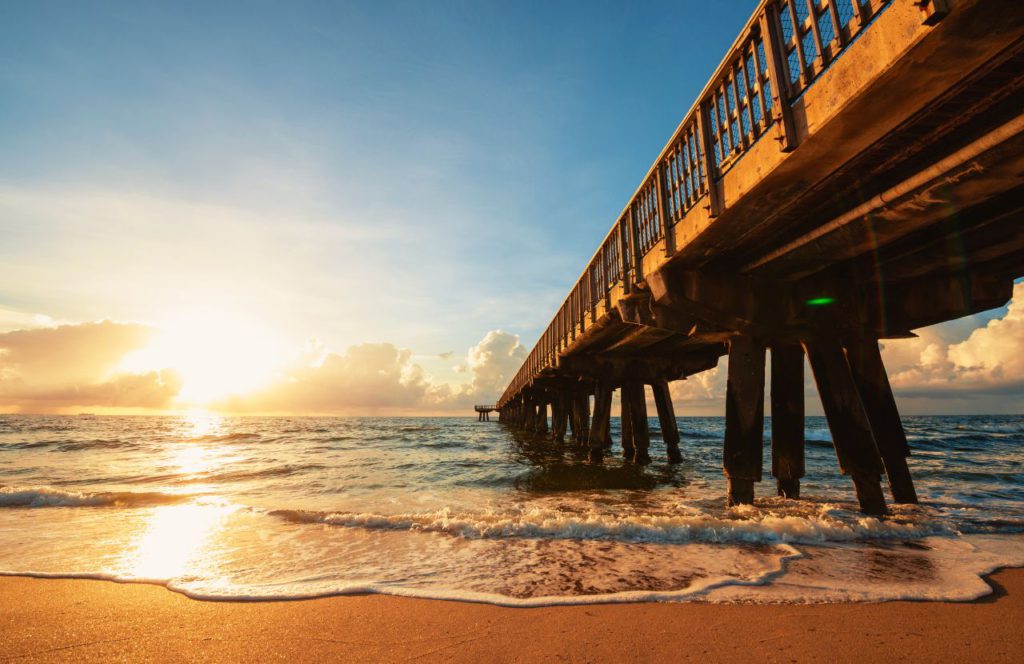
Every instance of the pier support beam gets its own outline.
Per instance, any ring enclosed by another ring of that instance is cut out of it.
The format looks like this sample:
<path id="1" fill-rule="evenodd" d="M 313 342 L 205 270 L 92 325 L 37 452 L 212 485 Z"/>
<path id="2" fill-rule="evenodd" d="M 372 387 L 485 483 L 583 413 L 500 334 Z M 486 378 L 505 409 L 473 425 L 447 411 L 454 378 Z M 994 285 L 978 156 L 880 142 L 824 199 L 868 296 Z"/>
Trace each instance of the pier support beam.
<path id="1" fill-rule="evenodd" d="M 548 402 L 542 398 L 538 403 L 537 412 L 537 418 L 535 431 L 542 434 L 546 434 L 548 431 Z"/>
<path id="2" fill-rule="evenodd" d="M 568 423 L 569 413 L 569 398 L 565 390 L 559 390 L 552 403 L 552 436 L 554 441 L 560 444 L 564 443 Z"/>
<path id="3" fill-rule="evenodd" d="M 633 441 L 633 435 L 631 413 L 631 409 L 628 401 L 625 396 L 627 391 L 624 385 L 620 389 L 620 417 L 622 455 L 624 460 L 633 461 L 635 454 L 635 447 Z"/>
<path id="4" fill-rule="evenodd" d="M 683 460 L 679 447 L 680 437 L 669 386 L 668 380 L 655 380 L 651 384 L 663 439 L 665 444 L 668 461 L 672 463 L 679 463 Z"/>
<path id="5" fill-rule="evenodd" d="M 589 453 L 588 460 L 592 463 L 601 463 L 607 439 L 609 435 L 612 393 L 611 385 L 604 381 L 598 381 L 596 388 L 592 427 L 590 431 L 589 442 Z"/>
<path id="6" fill-rule="evenodd" d="M 834 446 L 842 473 L 852 476 L 861 510 L 867 514 L 878 515 L 888 513 L 879 478 L 883 468 L 871 426 L 845 354 L 837 340 L 823 335 L 812 339 L 805 340 L 803 344 L 815 379 L 832 436 Z"/>
<path id="7" fill-rule="evenodd" d="M 847 342 L 847 358 L 864 405 L 887 476 L 893 501 L 897 503 L 908 504 L 919 503 L 907 462 L 910 450 L 876 339 L 870 338 L 861 338 Z"/>
<path id="8" fill-rule="evenodd" d="M 578 447 L 582 447 L 587 444 L 589 437 L 589 429 L 590 411 L 589 396 L 585 389 L 578 387 L 573 391 L 572 402 L 572 408 L 573 414 L 572 421 L 574 441 Z"/>
<path id="9" fill-rule="evenodd" d="M 622 390 L 622 399 L 628 403 L 630 411 L 630 420 L 632 435 L 632 441 L 634 449 L 633 462 L 644 466 L 652 461 L 649 452 L 649 429 L 644 384 L 637 380 L 629 380 L 624 383 Z"/>
<path id="10" fill-rule="evenodd" d="M 804 405 L 803 369 L 804 365 L 804 349 L 796 344 L 780 344 L 771 345 L 771 449 L 772 475 L 776 478 L 778 495 L 786 498 L 797 499 L 800 493 L 800 480 L 805 474 Z"/>
<path id="11" fill-rule="evenodd" d="M 727 502 L 729 506 L 752 503 L 754 499 L 754 483 L 761 480 L 763 459 L 763 404 L 765 356 L 765 344 L 752 336 L 740 334 L 729 340 L 729 355 L 726 403 L 726 427 L 723 454 L 723 466 L 728 482 Z"/>

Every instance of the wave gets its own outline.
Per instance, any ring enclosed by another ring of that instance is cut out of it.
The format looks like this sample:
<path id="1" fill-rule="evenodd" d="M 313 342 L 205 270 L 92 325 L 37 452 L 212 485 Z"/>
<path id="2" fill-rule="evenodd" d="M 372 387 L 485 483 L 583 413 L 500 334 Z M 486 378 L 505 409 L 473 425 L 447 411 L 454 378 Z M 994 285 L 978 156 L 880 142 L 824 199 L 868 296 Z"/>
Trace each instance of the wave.
<path id="1" fill-rule="evenodd" d="M 367 513 L 326 512 L 302 510 L 271 510 L 267 514 L 295 523 L 306 523 L 373 530 L 397 530 L 440 533 L 468 539 L 487 539 L 510 538 L 607 540 L 631 542 L 675 544 L 692 543 L 732 543 L 755 544 L 808 543 L 814 544 L 921 538 L 929 536 L 959 534 L 945 521 L 921 519 L 927 510 L 920 508 L 905 508 L 904 515 L 881 519 L 853 513 L 830 504 L 823 504 L 798 514 L 767 511 L 754 507 L 736 508 L 727 515 L 717 516 L 689 507 L 680 510 L 687 513 L 676 516 L 612 516 L 571 514 L 561 511 L 536 509 L 516 514 L 452 514 L 448 509 L 432 513 L 387 515 Z"/>
<path id="2" fill-rule="evenodd" d="M 154 492 L 79 492 L 62 490 L 50 487 L 17 488 L 13 487 L 0 487 L 0 508 L 28 507 L 32 508 L 45 507 L 138 507 L 174 504 L 190 501 L 194 496 L 189 495 Z"/>
<path id="3" fill-rule="evenodd" d="M 105 572 L 11 569 L 0 571 L 0 575 L 55 579 L 86 579 L 157 585 L 195 600 L 249 602 L 297 600 L 350 595 L 377 594 L 426 599 L 483 603 L 514 608 L 548 606 L 649 602 L 680 602 L 781 604 L 808 604 L 898 601 L 972 601 L 994 592 L 986 577 L 1000 569 L 1024 565 L 1024 549 L 1019 542 L 982 538 L 960 543 L 937 537 L 919 541 L 919 550 L 928 552 L 931 567 L 941 570 L 941 578 L 929 580 L 914 578 L 861 585 L 838 569 L 825 569 L 827 576 L 817 576 L 812 562 L 809 570 L 796 571 L 803 561 L 819 554 L 781 543 L 765 554 L 764 566 L 752 574 L 741 576 L 719 573 L 691 579 L 685 587 L 661 590 L 649 589 L 613 591 L 579 595 L 558 594 L 521 597 L 441 585 L 405 585 L 368 579 L 347 579 L 313 574 L 266 582 L 229 582 L 213 577 L 155 578 Z"/>
<path id="4" fill-rule="evenodd" d="M 214 435 L 207 435 L 189 438 L 185 438 L 183 442 L 193 443 L 214 442 L 228 442 L 252 440 L 261 438 L 261 435 L 257 433 L 230 433 L 232 434 Z"/>

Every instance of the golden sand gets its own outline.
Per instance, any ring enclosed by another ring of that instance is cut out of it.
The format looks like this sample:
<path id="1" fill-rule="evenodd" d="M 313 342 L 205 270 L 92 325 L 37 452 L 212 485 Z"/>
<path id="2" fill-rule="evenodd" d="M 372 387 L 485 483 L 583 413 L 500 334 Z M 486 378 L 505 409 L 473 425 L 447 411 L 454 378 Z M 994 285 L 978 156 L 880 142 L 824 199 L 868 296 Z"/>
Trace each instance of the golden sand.
<path id="1" fill-rule="evenodd" d="M 0 661 L 289 661 L 622 662 L 626 661 L 787 662 L 866 662 L 871 661 L 1024 662 L 1024 570 L 1005 570 L 991 577 L 995 594 L 973 603 L 894 602 L 873 604 L 785 605 L 632 604 L 512 609 L 487 605 L 373 595 L 262 603 L 195 601 L 160 587 L 99 581 L 0 577 Z"/>

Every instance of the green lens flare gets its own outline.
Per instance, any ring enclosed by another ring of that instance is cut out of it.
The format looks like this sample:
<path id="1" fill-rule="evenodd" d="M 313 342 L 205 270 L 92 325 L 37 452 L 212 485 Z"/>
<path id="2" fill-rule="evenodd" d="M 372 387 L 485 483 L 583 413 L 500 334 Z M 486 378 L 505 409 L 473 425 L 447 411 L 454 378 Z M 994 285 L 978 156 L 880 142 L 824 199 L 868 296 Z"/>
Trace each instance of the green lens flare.
<path id="1" fill-rule="evenodd" d="M 806 301 L 806 304 L 810 306 L 823 306 L 831 304 L 837 300 L 835 298 L 826 296 L 821 297 L 813 298 Z"/>

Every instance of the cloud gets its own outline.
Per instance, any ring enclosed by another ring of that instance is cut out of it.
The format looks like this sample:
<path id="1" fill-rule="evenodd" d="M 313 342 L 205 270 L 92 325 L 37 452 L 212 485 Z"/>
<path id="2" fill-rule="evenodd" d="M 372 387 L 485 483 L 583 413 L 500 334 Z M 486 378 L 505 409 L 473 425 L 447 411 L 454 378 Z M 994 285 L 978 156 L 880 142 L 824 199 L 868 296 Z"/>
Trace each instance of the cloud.
<path id="1" fill-rule="evenodd" d="M 116 372 L 116 366 L 129 353 L 145 346 L 152 337 L 153 329 L 139 324 L 104 321 L 47 328 L 20 330 L 0 334 L 0 407 L 31 411 L 56 409 L 77 406 L 157 408 L 167 407 L 181 388 L 181 377 L 169 370 L 133 374 Z"/>
<path id="2" fill-rule="evenodd" d="M 492 330 L 476 345 L 470 348 L 467 354 L 466 366 L 473 376 L 470 391 L 473 395 L 490 396 L 494 400 L 502 393 L 527 356 L 527 349 L 521 344 L 518 336 L 499 330 Z"/>
<path id="3" fill-rule="evenodd" d="M 0 333 L 23 329 L 52 326 L 56 323 L 50 317 L 42 314 L 36 314 L 0 306 Z"/>
<path id="4" fill-rule="evenodd" d="M 433 381 L 413 359 L 413 352 L 388 343 L 356 345 L 341 353 L 326 353 L 319 362 L 308 362 L 290 368 L 271 386 L 248 395 L 237 395 L 212 405 L 219 410 L 234 412 L 353 414 L 412 414 L 424 412 L 463 412 L 476 401 L 494 401 L 525 358 L 526 350 L 519 342 L 518 336 L 494 329 L 466 353 L 465 370 L 473 375 L 469 384 L 457 385 Z"/>
<path id="5" fill-rule="evenodd" d="M 433 387 L 418 364 L 412 361 L 412 352 L 389 343 L 352 345 L 345 353 L 326 353 L 319 363 L 293 367 L 287 371 L 271 386 L 248 395 L 238 395 L 214 404 L 217 409 L 238 412 L 338 413 L 345 414 L 373 414 L 411 410 L 429 405 Z"/>
<path id="6" fill-rule="evenodd" d="M 975 329 L 962 341 L 947 342 L 933 329 L 922 330 L 917 339 L 886 342 L 883 356 L 890 371 L 890 380 L 897 395 L 946 397 L 951 396 L 963 396 L 967 393 L 984 394 L 1024 395 L 1024 316 L 1024 282 L 1015 285 L 1012 298 L 1005 316 L 990 320 L 985 326 Z"/>

